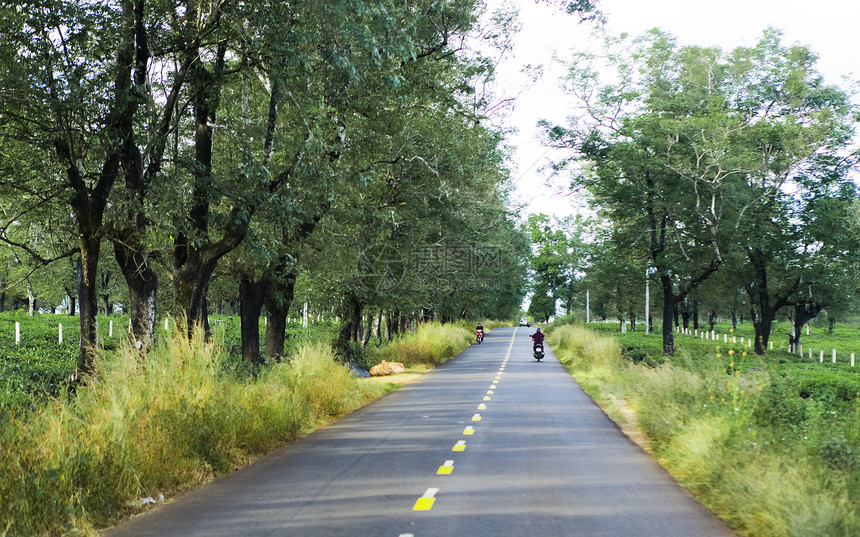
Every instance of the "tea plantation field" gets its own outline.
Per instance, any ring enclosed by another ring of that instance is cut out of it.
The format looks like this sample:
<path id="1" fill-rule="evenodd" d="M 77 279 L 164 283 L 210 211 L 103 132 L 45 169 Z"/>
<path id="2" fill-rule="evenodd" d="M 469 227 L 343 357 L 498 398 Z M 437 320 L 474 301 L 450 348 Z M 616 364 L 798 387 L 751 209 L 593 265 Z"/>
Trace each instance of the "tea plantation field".
<path id="1" fill-rule="evenodd" d="M 67 315 L 43 314 L 30 317 L 20 311 L 0 313 L 0 413 L 16 408 L 23 409 L 63 393 L 75 371 L 80 341 L 80 318 Z M 241 368 L 241 337 L 238 317 L 212 316 L 210 320 L 214 337 L 230 351 L 231 363 L 225 367 Z M 128 330 L 128 315 L 113 315 L 98 317 L 100 346 L 109 352 L 124 343 Z M 288 327 L 287 352 L 301 336 L 331 338 L 335 328 L 329 323 L 318 323 L 302 330 L 295 320 Z M 171 318 L 165 331 L 165 319 L 161 317 L 156 334 L 156 345 L 173 329 Z M 16 345 L 16 322 L 19 326 L 20 339 Z M 261 337 L 264 337 L 264 322 L 261 318 Z M 60 342 L 60 325 L 62 325 L 62 342 Z"/>

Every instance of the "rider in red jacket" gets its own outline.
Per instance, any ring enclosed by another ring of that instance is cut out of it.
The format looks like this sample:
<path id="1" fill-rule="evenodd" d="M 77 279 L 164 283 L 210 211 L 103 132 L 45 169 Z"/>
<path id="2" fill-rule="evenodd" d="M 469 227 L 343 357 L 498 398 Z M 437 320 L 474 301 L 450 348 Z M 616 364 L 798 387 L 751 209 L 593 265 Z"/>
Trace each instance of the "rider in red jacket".
<path id="1" fill-rule="evenodd" d="M 542 345 L 545 338 L 545 334 L 542 332 L 540 327 L 538 327 L 535 333 L 531 335 L 531 339 L 534 341 L 533 348 L 539 343 Z"/>

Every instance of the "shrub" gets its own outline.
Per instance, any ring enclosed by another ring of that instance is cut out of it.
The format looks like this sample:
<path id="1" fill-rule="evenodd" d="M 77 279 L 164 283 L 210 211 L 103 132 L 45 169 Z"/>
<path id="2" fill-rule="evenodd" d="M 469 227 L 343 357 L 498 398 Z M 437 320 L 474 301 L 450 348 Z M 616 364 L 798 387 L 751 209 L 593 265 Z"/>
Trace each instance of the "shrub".
<path id="1" fill-rule="evenodd" d="M 407 367 L 423 364 L 437 365 L 458 354 L 472 343 L 474 336 L 472 331 L 455 325 L 436 323 L 428 323 L 420 325 L 416 331 L 402 335 L 388 345 L 372 350 L 372 361 L 376 364 L 384 360 L 403 363 Z"/>

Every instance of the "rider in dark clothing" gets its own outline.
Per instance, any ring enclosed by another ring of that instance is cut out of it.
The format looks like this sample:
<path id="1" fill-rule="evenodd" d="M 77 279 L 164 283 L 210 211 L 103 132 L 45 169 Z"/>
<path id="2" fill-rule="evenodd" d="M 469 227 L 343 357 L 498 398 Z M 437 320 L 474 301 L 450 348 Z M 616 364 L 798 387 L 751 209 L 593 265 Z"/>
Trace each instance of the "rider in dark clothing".
<path id="1" fill-rule="evenodd" d="M 531 339 L 534 341 L 533 348 L 538 344 L 542 345 L 545 338 L 545 334 L 542 332 L 540 327 L 538 327 L 536 333 L 535 333 L 531 335 Z"/>

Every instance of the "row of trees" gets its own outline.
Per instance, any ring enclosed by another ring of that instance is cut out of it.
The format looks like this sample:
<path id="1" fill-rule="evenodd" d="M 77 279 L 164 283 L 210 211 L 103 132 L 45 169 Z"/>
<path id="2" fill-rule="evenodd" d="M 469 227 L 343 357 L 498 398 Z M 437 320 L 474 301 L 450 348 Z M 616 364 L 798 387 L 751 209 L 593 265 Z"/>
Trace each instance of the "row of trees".
<path id="1" fill-rule="evenodd" d="M 0 16 L 0 237 L 23 271 L 4 273 L 3 285 L 51 281 L 55 298 L 62 291 L 80 311 L 81 340 L 77 377 L 89 375 L 98 341 L 96 312 L 119 300 L 130 314 L 132 334 L 144 353 L 151 344 L 159 305 L 168 304 L 187 330 L 208 329 L 209 302 L 216 296 L 238 296 L 243 325 L 243 353 L 248 360 L 276 359 L 283 353 L 285 320 L 296 292 L 343 318 L 341 341 L 347 343 L 368 311 L 387 313 L 390 325 L 405 314 L 447 318 L 515 314 L 522 299 L 528 239 L 515 228 L 507 202 L 507 174 L 500 132 L 487 126 L 486 117 L 495 104 L 485 88 L 493 73 L 492 51 L 503 51 L 513 23 L 509 13 L 478 20 L 483 6 L 469 0 L 418 2 L 348 0 L 340 2 L 270 2 L 266 0 L 165 3 L 131 0 L 104 3 L 34 0 L 2 5 Z M 562 9 L 588 17 L 593 13 L 591 1 L 559 2 Z M 258 318 L 264 308 L 269 317 L 265 354 L 259 350 Z M 121 274 L 125 285 L 111 294 Z"/>
<path id="2" fill-rule="evenodd" d="M 549 144 L 572 150 L 570 158 L 553 164 L 557 170 L 574 170 L 573 188 L 588 194 L 600 222 L 589 233 L 593 251 L 580 287 L 594 289 L 598 302 L 611 300 L 619 316 L 641 311 L 647 270 L 662 309 L 663 352 L 674 353 L 672 326 L 678 312 L 702 304 L 711 317 L 745 306 L 756 331 L 755 351 L 760 354 L 766 349 L 776 314 L 790 307 L 794 328 L 791 343 L 797 345 L 802 325 L 823 311 L 846 312 L 856 294 L 860 205 L 852 174 L 856 174 L 856 153 L 852 148 L 857 112 L 844 90 L 826 84 L 815 70 L 816 55 L 801 45 L 784 46 L 777 31 L 768 29 L 756 45 L 725 52 L 715 48 L 679 46 L 671 36 L 656 30 L 634 39 L 606 37 L 602 54 L 578 53 L 570 60 L 564 88 L 583 113 L 571 124 L 544 123 Z"/>

